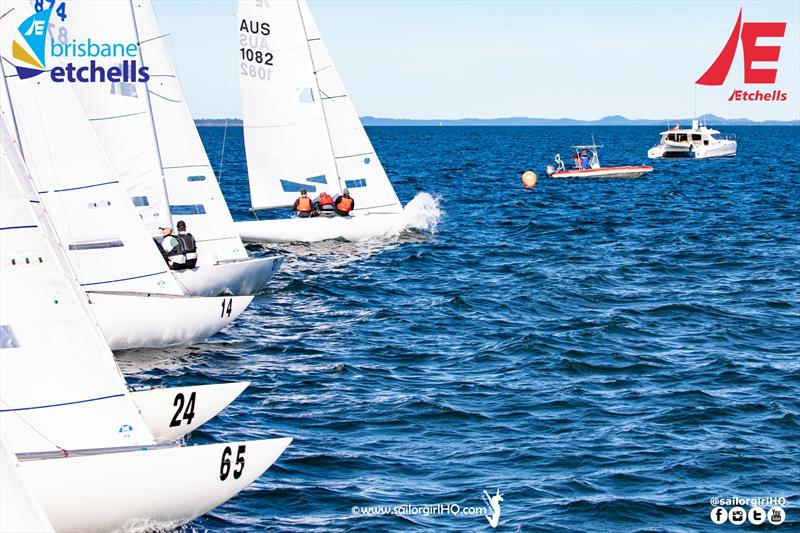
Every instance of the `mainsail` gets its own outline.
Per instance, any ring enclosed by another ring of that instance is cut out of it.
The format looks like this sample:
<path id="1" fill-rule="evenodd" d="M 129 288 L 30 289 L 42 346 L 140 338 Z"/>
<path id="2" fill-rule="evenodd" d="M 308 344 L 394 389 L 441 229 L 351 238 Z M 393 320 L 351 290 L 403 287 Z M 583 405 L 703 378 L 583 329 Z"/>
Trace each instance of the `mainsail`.
<path id="1" fill-rule="evenodd" d="M 56 451 L 91 447 L 120 446 L 153 443 L 154 439 L 128 393 L 126 384 L 97 326 L 68 263 L 59 258 L 57 237 L 48 231 L 49 225 L 43 205 L 31 201 L 30 191 L 23 186 L 29 179 L 16 144 L 2 119 L 2 156 L 0 171 L 0 253 L 4 261 L 0 276 L 3 294 L 0 305 L 0 422 L 6 442 L 12 452 Z"/>
<path id="2" fill-rule="evenodd" d="M 10 75 L 6 66 L 0 65 L 4 79 L 0 87 L 0 104 L 13 124 L 25 162 L 43 203 L 52 219 L 82 286 L 87 290 L 125 291 L 146 293 L 151 292 L 180 295 L 184 292 L 168 269 L 154 242 L 147 233 L 134 207 L 112 168 L 73 91 L 71 83 L 54 83 L 48 75 L 25 79 Z M 27 3 L 15 2 L 17 7 L 0 20 L 0 28 L 9 34 L 25 16 L 25 8 L 30 9 Z"/>
<path id="3" fill-rule="evenodd" d="M 75 91 L 120 181 L 131 198 L 152 237 L 161 237 L 160 226 L 173 227 L 153 122 L 151 118 L 147 85 L 134 80 L 129 81 L 81 83 L 75 84 Z M 56 19 L 51 35 L 53 42 L 66 41 L 70 38 L 90 37 L 97 42 L 138 43 L 132 19 L 132 9 L 128 2 L 70 1 L 70 16 L 63 23 Z M 76 64 L 87 65 L 92 61 L 106 68 L 122 67 L 122 59 L 115 57 L 78 57 L 70 59 Z M 135 68 L 143 66 L 139 54 L 127 61 L 136 61 Z"/>
<path id="4" fill-rule="evenodd" d="M 72 16 L 70 30 L 85 35 L 141 45 L 135 59 L 138 67 L 147 67 L 150 77 L 148 82 L 79 84 L 76 90 L 82 104 L 123 183 L 138 209 L 151 235 L 160 235 L 159 226 L 174 226 L 175 221 L 184 220 L 198 242 L 198 267 L 219 262 L 247 258 L 247 253 L 233 225 L 233 220 L 211 166 L 187 105 L 166 45 L 166 36 L 160 29 L 151 3 L 146 0 L 111 2 L 71 2 Z M 104 58 L 108 67 L 114 66 L 114 58 Z"/>
<path id="5" fill-rule="evenodd" d="M 324 191 L 335 194 L 348 187 L 356 201 L 356 211 L 391 213 L 402 213 L 402 207 L 360 121 L 305 1 L 265 2 L 258 0 L 239 0 L 239 32 L 238 55 L 246 151 L 253 209 L 266 209 L 291 205 L 302 187 L 312 194 Z"/>

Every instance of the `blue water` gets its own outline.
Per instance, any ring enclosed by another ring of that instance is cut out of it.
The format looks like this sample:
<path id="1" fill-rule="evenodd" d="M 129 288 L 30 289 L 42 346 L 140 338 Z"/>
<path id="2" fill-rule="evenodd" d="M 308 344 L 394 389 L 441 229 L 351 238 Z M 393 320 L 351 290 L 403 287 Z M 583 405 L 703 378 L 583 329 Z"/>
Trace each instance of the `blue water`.
<path id="1" fill-rule="evenodd" d="M 403 203 L 423 190 L 439 198 L 442 218 L 436 232 L 415 231 L 388 242 L 315 244 L 252 249 L 254 254 L 285 253 L 287 263 L 271 285 L 232 326 L 206 344 L 165 351 L 138 351 L 119 354 L 122 367 L 133 383 L 176 385 L 248 380 L 254 384 L 222 414 L 191 435 L 189 444 L 292 435 L 296 440 L 278 462 L 248 490 L 189 526 L 199 531 L 492 530 L 482 516 L 352 516 L 352 506 L 455 503 L 483 507 L 482 491 L 504 494 L 499 531 L 721 531 L 709 518 L 711 497 L 786 497 L 787 522 L 775 531 L 800 530 L 800 164 L 796 155 L 800 129 L 788 127 L 723 127 L 739 137 L 739 154 L 731 160 L 654 161 L 655 172 L 637 180 L 554 180 L 543 175 L 555 152 L 568 155 L 570 144 L 589 142 L 594 132 L 604 165 L 644 163 L 660 127 L 374 128 L 367 130 Z M 250 218 L 241 128 L 228 128 L 221 185 L 236 220 Z M 218 166 L 223 128 L 200 128 L 212 163 Z M 519 175 L 530 168 L 540 175 L 535 191 L 522 190 Z"/>

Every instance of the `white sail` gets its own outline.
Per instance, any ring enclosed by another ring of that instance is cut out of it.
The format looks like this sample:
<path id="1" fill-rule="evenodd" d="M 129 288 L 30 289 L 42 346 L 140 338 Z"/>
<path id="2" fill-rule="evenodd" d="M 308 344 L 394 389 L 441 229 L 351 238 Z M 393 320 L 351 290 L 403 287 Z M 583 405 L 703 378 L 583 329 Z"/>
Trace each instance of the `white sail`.
<path id="1" fill-rule="evenodd" d="M 341 79 L 305 0 L 297 0 L 301 13 L 320 90 L 322 104 L 325 114 L 339 177 L 343 187 L 347 187 L 356 201 L 356 211 L 375 211 L 385 213 L 402 213 L 402 206 L 367 135 Z"/>
<path id="2" fill-rule="evenodd" d="M 313 194 L 324 190 L 333 195 L 341 191 L 332 152 L 318 87 L 299 9 L 295 2 L 261 2 L 257 0 L 243 0 L 239 2 L 238 20 L 239 28 L 238 57 L 246 152 L 252 205 L 256 210 L 292 205 L 302 187 Z"/>
<path id="3" fill-rule="evenodd" d="M 126 384 L 88 308 L 84 294 L 73 280 L 68 264 L 62 263 L 56 250 L 55 236 L 47 234 L 39 220 L 43 215 L 42 206 L 29 201 L 22 184 L 28 178 L 13 138 L 3 122 L 2 127 L 2 159 L 0 163 L 0 255 L 3 259 L 0 280 L 3 295 L 0 299 L 0 422 L 6 442 L 12 452 L 55 451 L 96 446 L 117 446 L 153 443 L 154 439 L 127 391 Z"/>
<path id="4" fill-rule="evenodd" d="M 75 91 L 121 182 L 131 198 L 152 237 L 161 237 L 160 226 L 173 227 L 170 215 L 169 205 L 148 98 L 147 85 L 138 81 L 112 82 L 74 83 Z M 54 25 L 52 38 L 57 40 L 59 35 L 65 36 L 61 40 L 90 37 L 93 41 L 101 43 L 137 43 L 135 28 L 132 22 L 132 8 L 128 2 L 71 0 L 68 5 L 69 17 L 63 22 L 51 16 Z M 116 57 L 100 57 L 71 57 L 73 64 L 84 66 L 92 61 L 107 69 L 121 66 L 123 59 Z M 126 57 L 129 67 L 134 60 L 136 70 L 144 66 L 138 53 L 132 57 Z"/>
<path id="5" fill-rule="evenodd" d="M 166 36 L 159 26 L 150 0 L 130 0 L 129 4 L 137 37 L 140 43 L 142 64 L 148 67 L 151 78 L 146 85 L 149 96 L 151 115 L 155 130 L 172 219 L 185 221 L 189 231 L 194 234 L 198 245 L 198 266 L 209 265 L 220 262 L 248 258 L 247 252 L 233 224 L 233 220 L 221 191 L 188 107 L 167 48 Z"/>
<path id="6" fill-rule="evenodd" d="M 23 79 L 10 73 L 8 64 L 1 66 L 4 80 L 0 87 L 2 102 L 10 108 L 4 109 L 19 138 L 22 153 L 41 200 L 47 209 L 83 287 L 89 290 L 105 290 L 183 294 L 181 287 L 170 273 L 156 245 L 147 233 L 126 192 L 120 183 L 81 108 L 70 83 L 55 83 L 46 75 Z M 27 2 L 3 2 L 3 8 L 15 7 L 0 20 L 3 34 L 12 35 L 20 24 L 33 10 Z M 10 39 L 1 42 L 3 57 L 9 57 Z"/>
<path id="7" fill-rule="evenodd" d="M 356 201 L 356 211 L 368 212 L 401 213 L 402 207 L 360 122 L 305 1 L 265 2 L 258 0 L 239 0 L 239 29 L 238 56 L 246 151 L 253 209 L 263 209 L 292 205 L 300 188 L 306 188 L 312 196 L 321 191 L 335 194 L 347 187 Z"/>

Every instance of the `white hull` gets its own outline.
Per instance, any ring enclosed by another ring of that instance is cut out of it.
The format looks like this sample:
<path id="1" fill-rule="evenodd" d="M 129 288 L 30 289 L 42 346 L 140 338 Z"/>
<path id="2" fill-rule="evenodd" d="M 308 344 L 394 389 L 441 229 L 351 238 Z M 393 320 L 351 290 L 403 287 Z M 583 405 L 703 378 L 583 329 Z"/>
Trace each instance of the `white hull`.
<path id="1" fill-rule="evenodd" d="M 277 271 L 283 260 L 281 257 L 267 257 L 227 262 L 185 270 L 172 272 L 187 294 L 194 296 L 217 296 L 221 294 L 244 295 L 254 295 L 263 289 Z"/>
<path id="2" fill-rule="evenodd" d="M 197 446 L 145 449 L 113 453 L 19 461 L 17 467 L 21 476 L 57 531 L 165 530 L 196 518 L 228 500 L 259 477 L 281 454 L 293 439 L 277 439 Z M 237 454 L 244 460 L 237 465 Z M 229 462 L 226 472 L 224 463 Z"/>
<path id="3" fill-rule="evenodd" d="M 610 167 L 591 169 L 582 169 L 559 171 L 552 174 L 551 177 L 556 178 L 637 178 L 646 173 L 652 172 L 653 167 L 647 166 L 629 166 L 627 167 Z"/>
<path id="4" fill-rule="evenodd" d="M 735 157 L 737 150 L 737 145 L 736 141 L 727 141 L 718 145 L 706 146 L 696 145 L 690 150 L 685 145 L 681 147 L 674 147 L 666 145 L 659 145 L 652 148 L 648 151 L 648 157 L 652 159 L 661 158 L 687 158 L 698 159 L 718 157 Z"/>
<path id="5" fill-rule="evenodd" d="M 236 382 L 234 383 L 141 390 L 132 392 L 131 397 L 139 409 L 150 431 L 158 442 L 173 441 L 193 431 L 215 416 L 241 394 L 250 383 L 246 382 Z"/>
<path id="6" fill-rule="evenodd" d="M 241 238 L 246 242 L 274 242 L 279 243 L 302 242 L 315 242 L 334 239 L 341 239 L 355 242 L 388 235 L 396 235 L 404 230 L 406 222 L 403 212 L 382 214 L 376 213 L 359 214 L 347 217 L 333 217 L 295 218 L 236 222 L 235 225 Z"/>
<path id="7" fill-rule="evenodd" d="M 54 531 L 44 512 L 23 481 L 16 466 L 16 457 L 8 451 L 4 445 L 0 445 L 0 532 L 27 533 L 44 533 Z"/>
<path id="8" fill-rule="evenodd" d="M 148 295 L 125 293 L 98 293 L 88 293 L 93 312 L 110 347 L 115 350 L 147 347 L 152 348 L 199 343 L 217 333 L 238 317 L 252 300 L 253 296 L 234 296 L 199 298 L 163 295 Z"/>
<path id="9" fill-rule="evenodd" d="M 648 151 L 648 157 L 652 159 L 659 158 L 690 158 L 697 159 L 717 157 L 732 157 L 736 155 L 737 145 L 734 135 L 723 135 L 717 130 L 700 125 L 699 121 L 694 119 L 690 129 L 683 129 L 677 126 L 668 130 L 660 133 L 661 137 L 659 143 Z"/>

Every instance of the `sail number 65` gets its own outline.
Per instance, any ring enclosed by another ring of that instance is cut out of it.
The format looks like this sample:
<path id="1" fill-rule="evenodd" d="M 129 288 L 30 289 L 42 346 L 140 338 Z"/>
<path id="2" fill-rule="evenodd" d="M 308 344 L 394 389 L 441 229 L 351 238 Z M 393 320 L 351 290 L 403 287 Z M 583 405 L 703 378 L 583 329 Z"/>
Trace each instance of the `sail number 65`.
<path id="1" fill-rule="evenodd" d="M 232 450 L 230 446 L 226 446 L 222 454 L 220 469 L 220 480 L 223 481 L 227 479 L 231 472 L 231 462 Z M 245 457 L 246 445 L 239 445 L 237 451 L 235 462 L 235 467 L 232 472 L 234 479 L 239 479 L 242 475 L 245 464 Z"/>

